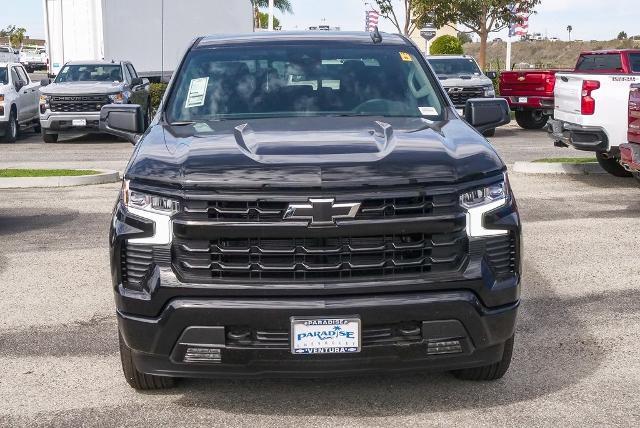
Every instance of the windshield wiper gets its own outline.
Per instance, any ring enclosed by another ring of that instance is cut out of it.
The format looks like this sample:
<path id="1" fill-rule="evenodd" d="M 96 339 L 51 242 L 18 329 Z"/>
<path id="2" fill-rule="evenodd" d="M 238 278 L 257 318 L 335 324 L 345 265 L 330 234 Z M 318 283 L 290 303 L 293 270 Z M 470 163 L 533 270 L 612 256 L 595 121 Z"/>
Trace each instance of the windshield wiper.
<path id="1" fill-rule="evenodd" d="M 178 121 L 168 124 L 171 126 L 187 126 L 196 124 L 196 122 L 194 121 Z"/>

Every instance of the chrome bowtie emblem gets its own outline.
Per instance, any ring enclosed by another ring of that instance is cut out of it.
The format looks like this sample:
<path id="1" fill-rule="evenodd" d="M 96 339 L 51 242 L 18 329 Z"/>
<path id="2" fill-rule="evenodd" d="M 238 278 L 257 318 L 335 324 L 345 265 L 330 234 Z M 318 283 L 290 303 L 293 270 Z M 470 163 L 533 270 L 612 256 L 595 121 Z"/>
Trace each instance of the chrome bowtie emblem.
<path id="1" fill-rule="evenodd" d="M 329 226 L 334 225 L 336 219 L 354 218 L 360 208 L 361 203 L 335 203 L 335 199 L 309 199 L 309 203 L 305 204 L 290 204 L 285 212 L 283 218 L 287 219 L 308 220 L 310 226 Z"/>
<path id="2" fill-rule="evenodd" d="M 448 92 L 452 93 L 453 92 L 463 92 L 464 88 L 458 87 L 452 87 L 448 89 Z"/>

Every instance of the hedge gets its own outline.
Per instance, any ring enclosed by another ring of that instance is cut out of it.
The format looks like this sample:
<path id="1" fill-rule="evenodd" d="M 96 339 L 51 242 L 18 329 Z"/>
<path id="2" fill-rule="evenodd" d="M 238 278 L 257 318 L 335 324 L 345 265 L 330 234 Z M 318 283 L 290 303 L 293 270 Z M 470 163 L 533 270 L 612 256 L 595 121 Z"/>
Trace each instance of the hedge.
<path id="1" fill-rule="evenodd" d="M 430 47 L 430 55 L 461 55 L 464 53 L 463 48 L 460 42 L 457 37 L 448 35 L 444 35 L 435 39 L 432 43 Z"/>

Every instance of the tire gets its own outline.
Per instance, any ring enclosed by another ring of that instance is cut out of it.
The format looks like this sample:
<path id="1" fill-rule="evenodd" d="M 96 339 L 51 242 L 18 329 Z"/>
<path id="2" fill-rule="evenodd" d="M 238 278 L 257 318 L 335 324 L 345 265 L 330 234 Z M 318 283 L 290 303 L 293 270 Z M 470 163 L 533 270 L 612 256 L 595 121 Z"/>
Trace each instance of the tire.
<path id="1" fill-rule="evenodd" d="M 125 343 L 119 331 L 118 336 L 122 367 L 125 378 L 128 384 L 133 388 L 137 390 L 153 390 L 166 389 L 174 386 L 175 382 L 175 379 L 170 377 L 158 376 L 146 374 L 138 371 L 134 364 L 131 350 Z"/>
<path id="2" fill-rule="evenodd" d="M 34 131 L 36 134 L 40 134 L 42 129 L 40 124 L 39 123 L 36 125 L 34 125 Z"/>
<path id="3" fill-rule="evenodd" d="M 514 342 L 514 337 L 512 337 L 505 342 L 502 357 L 500 361 L 489 365 L 452 371 L 452 374 L 456 377 L 463 380 L 480 381 L 491 381 L 501 379 L 506 373 L 510 365 L 512 357 Z"/>
<path id="4" fill-rule="evenodd" d="M 144 127 L 145 131 L 147 130 L 150 125 L 152 119 L 151 104 L 151 100 L 148 100 L 144 120 Z"/>
<path id="5" fill-rule="evenodd" d="M 58 134 L 48 134 L 41 130 L 43 141 L 48 144 L 53 144 L 57 143 L 58 139 Z"/>
<path id="6" fill-rule="evenodd" d="M 19 127 L 17 122 L 16 113 L 13 108 L 10 113 L 9 118 L 8 125 L 3 138 L 3 142 L 10 143 L 14 143 L 17 139 L 19 131 Z"/>
<path id="7" fill-rule="evenodd" d="M 640 183 L 640 173 L 636 172 L 632 173 L 633 177 Z"/>
<path id="8" fill-rule="evenodd" d="M 495 128 L 493 129 L 488 130 L 483 133 L 483 136 L 488 137 L 494 137 L 496 129 Z"/>
<path id="9" fill-rule="evenodd" d="M 516 121 L 521 128 L 531 130 L 542 129 L 547 123 L 549 116 L 544 114 L 539 110 L 525 110 L 523 111 L 516 111 L 515 114 Z"/>
<path id="10" fill-rule="evenodd" d="M 632 175 L 630 172 L 625 170 L 620 164 L 617 158 L 613 157 L 605 157 L 605 153 L 596 153 L 596 157 L 598 162 L 603 169 L 608 173 L 614 176 L 619 177 L 631 177 Z"/>

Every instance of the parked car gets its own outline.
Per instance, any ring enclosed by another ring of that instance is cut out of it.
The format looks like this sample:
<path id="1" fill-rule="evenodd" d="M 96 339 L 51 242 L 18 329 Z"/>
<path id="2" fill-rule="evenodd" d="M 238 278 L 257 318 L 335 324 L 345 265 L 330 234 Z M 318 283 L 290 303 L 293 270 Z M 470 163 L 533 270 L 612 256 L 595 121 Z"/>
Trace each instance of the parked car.
<path id="1" fill-rule="evenodd" d="M 638 179 L 640 179 L 640 84 L 633 84 L 629 93 L 628 116 L 628 143 L 620 145 L 621 163 L 623 167 L 634 175 Z"/>
<path id="2" fill-rule="evenodd" d="M 36 132 L 40 132 L 38 109 L 38 91 L 39 83 L 35 83 L 31 81 L 25 69 L 18 63 L 0 63 L 0 138 L 5 142 L 15 142 L 20 131 L 24 129 L 33 128 Z"/>
<path id="3" fill-rule="evenodd" d="M 18 58 L 16 54 L 14 52 L 13 48 L 12 48 L 8 46 L 0 46 L 0 63 L 6 63 L 4 64 L 18 62 Z"/>
<path id="4" fill-rule="evenodd" d="M 520 220 L 503 161 L 480 133 L 509 122 L 508 104 L 502 99 L 468 100 L 463 121 L 418 49 L 404 36 L 375 33 L 275 33 L 206 37 L 194 41 L 172 79 L 160 110 L 145 134 L 140 106 L 106 105 L 101 110 L 100 128 L 136 143 L 110 225 L 111 269 L 117 310 L 123 371 L 131 386 L 138 389 L 168 388 L 175 377 L 260 376 L 311 376 L 405 370 L 449 369 L 462 378 L 480 380 L 499 379 L 509 367 L 520 291 Z"/>
<path id="5" fill-rule="evenodd" d="M 104 105 L 113 103 L 118 104 L 134 103 L 140 105 L 144 113 L 143 122 L 146 127 L 151 121 L 151 105 L 148 79 L 139 77 L 133 65 L 126 61 L 79 61 L 66 63 L 52 84 L 46 78 L 42 83 L 39 109 L 43 140 L 47 143 L 55 143 L 62 133 L 89 133 L 100 132 L 99 127 L 100 110 Z"/>
<path id="6" fill-rule="evenodd" d="M 427 56 L 427 60 L 440 80 L 441 83 L 447 92 L 450 99 L 462 115 L 466 104 L 467 100 L 474 98 L 494 98 L 496 95 L 492 79 L 496 77 L 496 73 L 492 72 L 488 73 L 491 77 L 484 74 L 473 57 L 466 55 L 443 55 L 439 56 Z M 485 132 L 485 136 L 493 136 L 495 132 L 495 128 Z"/>
<path id="7" fill-rule="evenodd" d="M 595 152 L 598 162 L 608 172 L 616 176 L 630 176 L 620 163 L 620 145 L 627 142 L 628 97 L 631 84 L 640 81 L 640 50 L 629 49 L 585 52 L 580 55 L 574 72 L 556 74 L 554 119 L 549 120 L 548 131 L 557 146 L 566 147 L 570 145 L 579 150 Z"/>
<path id="8" fill-rule="evenodd" d="M 43 56 L 43 50 L 39 48 L 33 47 L 23 47 L 19 52 L 19 61 L 25 68 L 29 73 L 39 70 L 47 70 L 47 61 L 46 56 Z"/>
<path id="9" fill-rule="evenodd" d="M 525 129 L 542 129 L 553 114 L 554 104 L 555 74 L 561 70 L 517 70 L 515 71 L 505 71 L 500 74 L 499 89 L 500 95 L 507 100 L 511 108 L 515 113 L 515 118 L 519 126 Z"/>

